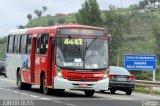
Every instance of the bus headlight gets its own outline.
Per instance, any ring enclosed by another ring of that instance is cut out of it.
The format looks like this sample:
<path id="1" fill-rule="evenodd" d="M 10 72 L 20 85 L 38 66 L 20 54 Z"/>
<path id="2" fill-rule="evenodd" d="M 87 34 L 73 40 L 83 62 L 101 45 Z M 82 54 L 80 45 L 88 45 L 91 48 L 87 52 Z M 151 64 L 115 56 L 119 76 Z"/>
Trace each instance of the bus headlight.
<path id="1" fill-rule="evenodd" d="M 57 76 L 62 78 L 62 74 L 60 70 L 57 74 Z"/>
<path id="2" fill-rule="evenodd" d="M 57 76 L 63 78 L 63 76 L 59 67 L 56 67 L 56 70 Z"/>

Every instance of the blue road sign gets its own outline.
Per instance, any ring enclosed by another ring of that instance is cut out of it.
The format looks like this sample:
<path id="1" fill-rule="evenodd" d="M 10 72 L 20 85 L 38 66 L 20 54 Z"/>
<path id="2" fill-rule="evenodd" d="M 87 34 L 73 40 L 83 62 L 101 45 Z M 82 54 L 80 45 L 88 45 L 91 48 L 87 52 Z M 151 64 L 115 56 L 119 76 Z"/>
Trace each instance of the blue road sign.
<path id="1" fill-rule="evenodd" d="M 156 55 L 146 55 L 132 54 L 126 54 L 124 57 L 124 67 L 129 70 L 147 70 L 152 71 L 156 70 Z"/>

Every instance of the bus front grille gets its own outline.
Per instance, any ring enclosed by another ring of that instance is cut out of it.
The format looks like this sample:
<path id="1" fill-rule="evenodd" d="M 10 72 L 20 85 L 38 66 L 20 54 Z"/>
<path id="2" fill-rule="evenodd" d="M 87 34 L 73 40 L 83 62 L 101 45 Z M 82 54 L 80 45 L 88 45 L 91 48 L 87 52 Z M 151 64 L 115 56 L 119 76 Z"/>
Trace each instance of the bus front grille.
<path id="1" fill-rule="evenodd" d="M 97 77 L 86 77 L 72 76 L 67 76 L 68 80 L 71 81 L 78 81 L 91 82 L 98 81 L 100 79 Z"/>

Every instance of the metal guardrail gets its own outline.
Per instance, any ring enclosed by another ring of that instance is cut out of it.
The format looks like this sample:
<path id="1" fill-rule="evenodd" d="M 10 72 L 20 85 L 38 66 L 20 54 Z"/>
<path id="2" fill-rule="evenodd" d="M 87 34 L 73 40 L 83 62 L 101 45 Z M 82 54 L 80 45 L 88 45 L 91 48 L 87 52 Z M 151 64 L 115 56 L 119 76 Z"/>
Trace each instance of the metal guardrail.
<path id="1" fill-rule="evenodd" d="M 135 80 L 135 84 L 140 86 L 153 87 L 160 87 L 160 82 L 147 81 L 143 80 Z"/>

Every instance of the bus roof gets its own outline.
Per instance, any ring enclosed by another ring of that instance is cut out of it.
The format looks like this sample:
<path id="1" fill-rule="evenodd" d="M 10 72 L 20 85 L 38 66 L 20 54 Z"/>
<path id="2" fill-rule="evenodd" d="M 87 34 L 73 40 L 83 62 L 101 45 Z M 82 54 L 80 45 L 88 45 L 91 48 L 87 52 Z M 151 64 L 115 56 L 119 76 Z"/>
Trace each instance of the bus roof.
<path id="1" fill-rule="evenodd" d="M 23 29 L 19 29 L 11 30 L 9 31 L 9 35 L 13 34 L 11 35 L 18 34 L 27 34 L 36 33 L 39 32 L 37 33 L 46 32 L 50 32 L 54 30 L 52 29 L 65 28 L 86 28 L 95 29 L 102 30 L 106 30 L 108 29 L 98 27 L 90 26 L 81 25 L 75 24 L 67 24 L 65 25 L 54 26 L 46 27 L 36 27 Z"/>

